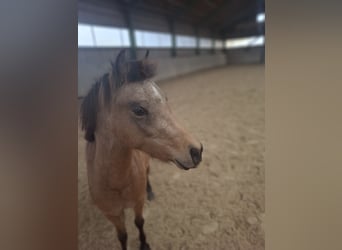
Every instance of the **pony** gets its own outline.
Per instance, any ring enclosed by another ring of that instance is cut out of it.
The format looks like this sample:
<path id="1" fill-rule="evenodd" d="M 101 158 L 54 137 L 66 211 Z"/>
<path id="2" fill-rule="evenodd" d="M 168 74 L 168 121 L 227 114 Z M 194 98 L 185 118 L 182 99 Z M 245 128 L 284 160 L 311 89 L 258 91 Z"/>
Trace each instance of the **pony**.
<path id="1" fill-rule="evenodd" d="M 92 87 L 83 100 L 80 112 L 82 128 L 84 132 L 86 143 L 86 159 L 89 190 L 93 202 L 114 225 L 116 229 L 117 235 L 123 250 L 127 250 L 127 233 L 125 227 L 124 210 L 129 208 L 134 210 L 135 218 L 134 222 L 139 231 L 140 250 L 147 250 L 151 248 L 146 240 L 144 229 L 143 207 L 146 199 L 152 200 L 154 196 L 148 177 L 150 157 L 156 158 L 164 162 L 171 162 L 183 170 L 189 170 L 197 167 L 202 160 L 203 145 L 184 130 L 176 120 L 168 104 L 167 97 L 152 79 L 156 73 L 156 64 L 148 59 L 148 51 L 142 60 L 128 60 L 125 50 L 120 50 L 115 62 L 111 62 L 111 71 L 103 75 Z"/>

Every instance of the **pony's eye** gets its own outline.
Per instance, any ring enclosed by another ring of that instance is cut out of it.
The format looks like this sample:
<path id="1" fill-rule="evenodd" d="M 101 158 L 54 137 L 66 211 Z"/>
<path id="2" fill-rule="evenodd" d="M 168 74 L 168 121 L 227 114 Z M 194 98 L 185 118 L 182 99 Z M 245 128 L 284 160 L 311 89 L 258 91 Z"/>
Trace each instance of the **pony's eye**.
<path id="1" fill-rule="evenodd" d="M 140 106 L 136 106 L 132 108 L 132 112 L 137 116 L 141 117 L 147 115 L 148 113 L 146 109 Z"/>

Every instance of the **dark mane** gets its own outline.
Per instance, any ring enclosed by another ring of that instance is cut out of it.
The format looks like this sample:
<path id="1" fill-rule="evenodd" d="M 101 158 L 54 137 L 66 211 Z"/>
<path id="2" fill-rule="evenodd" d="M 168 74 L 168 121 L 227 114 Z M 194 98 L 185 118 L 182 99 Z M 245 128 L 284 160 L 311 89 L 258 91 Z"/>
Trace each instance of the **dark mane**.
<path id="1" fill-rule="evenodd" d="M 112 97 L 113 91 L 118 88 L 127 83 L 142 82 L 147 79 L 151 78 L 155 75 L 156 71 L 156 65 L 146 59 L 148 53 L 147 51 L 145 59 L 141 60 L 128 61 L 123 63 L 124 64 L 119 65 L 118 58 L 115 63 L 112 62 L 112 73 L 111 78 L 109 73 L 104 74 L 92 87 L 82 102 L 80 111 L 82 131 L 83 129 L 85 132 L 85 139 L 89 142 L 95 142 L 95 135 L 97 119 L 97 114 L 99 110 L 99 95 L 101 87 L 102 87 L 104 102 L 105 106 L 109 106 Z M 125 51 L 120 51 L 119 56 Z"/>
<path id="2" fill-rule="evenodd" d="M 92 142 L 96 139 L 94 133 L 96 129 L 96 123 L 98 108 L 98 102 L 100 87 L 103 86 L 104 102 L 107 106 L 110 101 L 111 97 L 111 92 L 109 80 L 109 73 L 105 73 L 98 81 L 97 80 L 85 97 L 82 103 L 81 108 L 81 122 L 82 128 L 85 132 L 85 139 L 90 142 Z"/>

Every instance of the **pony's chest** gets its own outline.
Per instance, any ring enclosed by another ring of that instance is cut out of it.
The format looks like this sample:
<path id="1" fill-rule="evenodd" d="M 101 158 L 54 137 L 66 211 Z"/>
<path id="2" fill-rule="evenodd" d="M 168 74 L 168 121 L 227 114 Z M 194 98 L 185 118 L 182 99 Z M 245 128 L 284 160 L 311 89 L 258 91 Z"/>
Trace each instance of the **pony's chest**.
<path id="1" fill-rule="evenodd" d="M 93 198 L 99 206 L 103 207 L 103 210 L 114 212 L 118 209 L 118 211 L 124 208 L 132 208 L 139 202 L 144 201 L 146 194 L 146 168 L 145 164 L 140 164 L 143 162 L 133 160 L 130 165 L 124 167 L 118 168 L 114 166 L 98 165 L 95 164 L 89 169 L 88 174 L 90 191 Z"/>

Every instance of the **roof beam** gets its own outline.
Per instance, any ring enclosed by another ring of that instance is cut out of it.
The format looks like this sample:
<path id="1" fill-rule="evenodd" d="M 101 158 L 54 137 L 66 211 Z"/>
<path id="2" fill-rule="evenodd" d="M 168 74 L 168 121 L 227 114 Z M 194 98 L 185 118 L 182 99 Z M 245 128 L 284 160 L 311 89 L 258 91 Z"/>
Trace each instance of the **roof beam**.
<path id="1" fill-rule="evenodd" d="M 200 3 L 199 2 L 198 0 L 187 0 L 185 4 L 186 7 L 184 7 L 180 10 L 179 11 L 175 11 L 172 15 L 172 18 L 176 20 L 177 19 L 181 16 L 185 16 L 184 15 L 189 13 L 191 11 L 192 7 L 194 7 L 196 3 Z"/>
<path id="2" fill-rule="evenodd" d="M 212 8 L 215 8 L 216 6 L 217 5 L 210 0 L 204 0 L 204 3 L 208 6 Z"/>
<path id="3" fill-rule="evenodd" d="M 256 15 L 257 9 L 254 3 L 252 4 L 251 4 L 247 7 L 242 9 L 240 12 L 223 22 L 223 25 L 219 32 L 223 33 L 225 35 L 226 32 L 233 29 L 235 25 L 236 25 L 247 19 L 253 15 L 257 16 Z"/>
<path id="4" fill-rule="evenodd" d="M 216 8 L 211 11 L 205 16 L 199 20 L 196 24 L 197 26 L 201 26 L 206 23 L 210 21 L 212 18 L 217 17 L 218 14 L 224 9 L 231 4 L 232 4 L 232 1 L 230 0 L 224 0 L 219 3 Z"/>
<path id="5" fill-rule="evenodd" d="M 263 28 L 259 29 L 258 28 L 256 25 L 254 28 L 252 28 L 244 30 L 235 30 L 231 32 L 227 33 L 227 35 L 225 37 L 226 39 L 242 37 L 254 36 L 258 36 L 266 34 L 265 33 Z"/>

